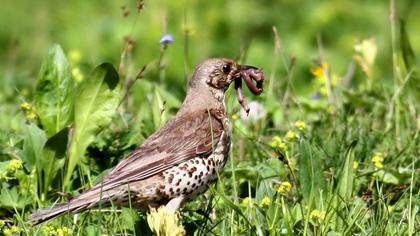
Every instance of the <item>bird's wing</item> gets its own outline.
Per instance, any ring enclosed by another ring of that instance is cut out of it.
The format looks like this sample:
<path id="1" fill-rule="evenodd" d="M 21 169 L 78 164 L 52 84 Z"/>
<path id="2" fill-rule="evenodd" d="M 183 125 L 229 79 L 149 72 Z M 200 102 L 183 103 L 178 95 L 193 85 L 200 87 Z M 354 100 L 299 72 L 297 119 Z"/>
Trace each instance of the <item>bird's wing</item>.
<path id="1" fill-rule="evenodd" d="M 100 188 L 104 191 L 128 183 L 144 179 L 163 171 L 183 162 L 200 155 L 205 156 L 210 154 L 220 138 L 225 128 L 222 120 L 223 114 L 218 110 L 204 111 L 183 115 L 175 118 L 164 127 L 149 138 L 145 142 L 142 146 L 120 162 L 96 188 Z"/>

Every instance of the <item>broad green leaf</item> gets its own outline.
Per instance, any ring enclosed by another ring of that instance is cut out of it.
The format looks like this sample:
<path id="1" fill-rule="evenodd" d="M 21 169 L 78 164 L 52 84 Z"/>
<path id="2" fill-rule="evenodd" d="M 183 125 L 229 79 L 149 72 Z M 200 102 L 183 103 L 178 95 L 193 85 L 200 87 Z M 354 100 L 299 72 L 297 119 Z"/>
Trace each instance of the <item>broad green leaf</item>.
<path id="1" fill-rule="evenodd" d="M 50 138 L 48 140 L 45 145 L 43 152 L 43 161 L 42 168 L 44 179 L 43 178 L 44 184 L 44 188 L 42 191 L 44 197 L 47 193 L 48 189 L 60 169 L 64 166 L 68 140 L 68 135 L 69 129 L 65 128 Z"/>
<path id="2" fill-rule="evenodd" d="M 42 168 L 43 154 L 43 149 L 47 139 L 45 132 L 34 124 L 31 123 L 25 127 L 25 135 L 24 140 L 22 160 L 24 161 L 26 166 L 31 170 L 36 168 L 38 170 Z"/>
<path id="3" fill-rule="evenodd" d="M 44 129 L 49 137 L 58 132 L 68 125 L 73 120 L 74 86 L 74 82 L 71 75 L 69 64 L 60 46 L 55 44 L 49 51 L 47 58 L 44 61 L 41 68 L 36 85 L 34 98 L 36 110 Z"/>
<path id="4" fill-rule="evenodd" d="M 352 196 L 354 177 L 353 171 L 354 153 L 354 148 L 358 141 L 353 141 L 348 148 L 346 154 L 346 158 L 342 167 L 342 170 L 339 177 L 338 181 L 338 185 L 335 193 L 333 197 L 333 203 L 332 201 L 334 211 L 332 211 L 332 216 L 335 220 L 335 224 L 333 228 L 338 231 L 343 230 L 345 223 L 340 215 L 341 213 L 341 209 L 345 208 L 347 204 L 349 204 L 352 200 L 351 196 Z"/>
<path id="5" fill-rule="evenodd" d="M 11 188 L 9 188 L 7 184 L 3 183 L 1 188 L 0 195 L 0 208 L 18 209 L 22 209 L 27 205 L 31 203 L 31 199 L 30 198 L 26 198 L 19 194 L 18 187 L 15 186 Z"/>
<path id="6" fill-rule="evenodd" d="M 34 188 L 34 192 L 37 193 L 39 189 L 43 189 L 49 186 L 43 186 L 43 178 L 42 173 L 44 161 L 43 151 L 47 138 L 45 132 L 34 124 L 30 124 L 25 127 L 25 136 L 24 140 L 23 151 L 21 159 L 24 161 L 26 166 L 31 170 L 35 170 L 35 181 L 34 186 L 40 186 Z M 35 195 L 38 196 L 38 194 Z"/>
<path id="7" fill-rule="evenodd" d="M 347 202 L 351 201 L 351 197 L 353 188 L 353 182 L 354 176 L 353 172 L 354 152 L 354 148 L 357 143 L 356 141 L 353 141 L 350 145 L 346 154 L 346 159 L 342 168 L 342 170 L 339 181 L 338 187 L 338 191 L 339 197 L 343 199 Z"/>
<path id="8" fill-rule="evenodd" d="M 92 73 L 84 82 L 80 87 L 79 92 L 75 100 L 75 123 L 70 150 L 68 166 L 64 184 L 64 186 L 68 189 L 73 171 L 84 155 L 87 147 L 93 140 L 96 134 L 102 130 L 105 127 L 110 124 L 112 117 L 115 113 L 119 100 L 120 90 L 118 73 L 110 63 L 104 63 L 94 69 Z"/>
<path id="9" fill-rule="evenodd" d="M 5 172 L 6 172 L 8 166 L 11 161 L 12 160 L 8 160 L 6 161 L 0 162 L 0 175 L 4 173 Z"/>
<path id="10" fill-rule="evenodd" d="M 307 202 L 311 202 L 309 198 L 314 197 L 315 203 L 320 204 L 321 199 L 321 194 L 325 192 L 325 178 L 323 174 L 322 168 L 322 164 L 320 154 L 316 152 L 311 147 L 307 140 L 302 139 L 299 144 L 299 153 L 300 153 L 298 161 L 299 165 L 300 186 L 302 190 L 303 195 Z"/>

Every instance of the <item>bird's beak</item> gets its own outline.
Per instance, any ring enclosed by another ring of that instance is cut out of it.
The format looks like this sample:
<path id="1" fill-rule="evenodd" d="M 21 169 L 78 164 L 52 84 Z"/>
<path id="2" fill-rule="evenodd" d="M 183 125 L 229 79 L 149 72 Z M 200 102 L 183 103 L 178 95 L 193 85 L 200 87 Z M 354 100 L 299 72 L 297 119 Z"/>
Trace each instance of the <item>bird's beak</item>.
<path id="1" fill-rule="evenodd" d="M 253 66 L 247 65 L 239 65 L 239 69 L 240 71 L 249 69 L 253 69 L 257 70 L 259 69 Z"/>
<path id="2" fill-rule="evenodd" d="M 241 71 L 248 70 L 248 69 L 252 69 L 256 70 L 259 69 L 253 66 L 247 65 L 237 65 L 237 69 L 233 77 L 233 81 L 234 80 L 241 77 Z"/>

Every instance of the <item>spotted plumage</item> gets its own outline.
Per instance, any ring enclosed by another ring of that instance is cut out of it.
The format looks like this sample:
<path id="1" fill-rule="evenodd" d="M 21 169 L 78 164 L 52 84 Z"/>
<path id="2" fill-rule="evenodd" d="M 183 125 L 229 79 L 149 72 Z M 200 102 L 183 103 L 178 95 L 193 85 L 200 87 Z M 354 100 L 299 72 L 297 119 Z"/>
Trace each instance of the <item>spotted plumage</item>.
<path id="1" fill-rule="evenodd" d="M 242 67 L 229 59 L 209 59 L 198 65 L 189 84 L 189 88 L 183 104 L 177 114 L 168 124 L 148 138 L 140 147 L 124 159 L 97 185 L 66 203 L 58 205 L 50 209 L 41 210 L 31 215 L 29 220 L 36 224 L 59 216 L 69 212 L 76 213 L 100 206 L 113 205 L 127 206 L 129 203 L 138 208 L 146 210 L 150 208 L 165 205 L 168 210 L 175 211 L 185 202 L 206 191 L 208 185 L 216 181 L 226 162 L 229 152 L 231 140 L 231 132 L 224 98 L 225 92 L 231 83 L 237 78 Z"/>

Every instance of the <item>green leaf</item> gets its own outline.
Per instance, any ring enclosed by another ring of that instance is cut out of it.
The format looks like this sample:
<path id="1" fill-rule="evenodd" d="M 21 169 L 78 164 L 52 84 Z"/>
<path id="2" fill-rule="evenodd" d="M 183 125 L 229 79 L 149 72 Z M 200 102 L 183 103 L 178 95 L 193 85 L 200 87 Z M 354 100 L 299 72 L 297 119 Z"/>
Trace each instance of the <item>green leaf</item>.
<path id="1" fill-rule="evenodd" d="M 35 187 L 34 191 L 38 197 L 37 193 L 38 189 L 44 189 L 48 187 L 42 185 L 43 181 L 42 180 L 43 178 L 42 173 L 44 161 L 43 151 L 45 143 L 46 143 L 47 139 L 45 132 L 41 129 L 35 125 L 31 123 L 25 127 L 25 135 L 23 149 L 23 154 L 21 158 L 25 163 L 26 167 L 30 170 L 35 170 L 35 175 L 34 186 L 39 186 L 39 188 Z"/>
<path id="2" fill-rule="evenodd" d="M 56 176 L 59 170 L 64 166 L 68 140 L 68 135 L 69 129 L 65 128 L 50 138 L 48 140 L 45 145 L 43 153 L 43 161 L 42 168 L 44 178 L 44 182 L 43 196 L 46 196 L 49 187 Z"/>
<path id="3" fill-rule="evenodd" d="M 6 161 L 0 162 L 0 176 L 5 172 L 6 172 L 8 166 L 11 161 L 12 160 L 8 160 Z"/>
<path id="4" fill-rule="evenodd" d="M 345 201 L 346 202 L 350 202 L 351 200 L 351 196 L 353 188 L 353 181 L 354 177 L 353 172 L 354 152 L 354 148 L 357 143 L 357 141 L 353 141 L 350 145 L 347 151 L 346 155 L 346 159 L 342 168 L 342 170 L 339 181 L 338 187 L 338 191 L 339 197 Z"/>
<path id="5" fill-rule="evenodd" d="M 22 209 L 27 205 L 31 203 L 31 199 L 30 198 L 26 198 L 19 194 L 18 188 L 16 186 L 11 188 L 9 188 L 7 184 L 3 183 L 1 188 L 0 195 L 0 208 L 18 209 Z"/>
<path id="6" fill-rule="evenodd" d="M 35 168 L 39 170 L 42 168 L 43 154 L 43 149 L 45 144 L 47 140 L 45 132 L 34 124 L 31 123 L 25 127 L 25 135 L 24 140 L 22 160 L 24 161 L 26 166 L 31 170 Z"/>
<path id="7" fill-rule="evenodd" d="M 154 97 L 153 101 L 152 106 L 151 105 L 153 119 L 155 128 L 161 128 L 166 122 L 166 118 L 165 103 L 167 103 L 163 101 L 161 94 L 158 87 L 156 86 L 154 89 Z"/>
<path id="8" fill-rule="evenodd" d="M 334 229 L 338 231 L 342 231 L 344 229 L 344 225 L 348 223 L 343 221 L 343 217 L 340 215 L 343 214 L 342 208 L 344 210 L 352 200 L 353 185 L 354 179 L 353 169 L 354 155 L 354 148 L 358 142 L 355 139 L 350 145 L 347 150 L 346 154 L 346 158 L 342 167 L 335 194 L 333 195 L 332 206 L 333 209 L 331 217 L 333 218 L 335 222 Z"/>
<path id="9" fill-rule="evenodd" d="M 407 71 L 412 73 L 408 88 L 410 88 L 419 99 L 420 97 L 420 93 L 417 92 L 420 91 L 420 76 L 417 67 L 415 55 L 410 42 L 406 28 L 406 24 L 404 20 L 400 20 L 400 44 L 402 55 L 404 62 Z"/>
<path id="10" fill-rule="evenodd" d="M 323 174 L 322 167 L 322 162 L 319 154 L 312 149 L 310 145 L 306 140 L 302 139 L 299 144 L 299 167 L 300 185 L 303 195 L 307 202 L 310 202 L 311 197 L 314 197 L 314 202 L 320 205 L 321 201 L 321 194 L 325 192 L 325 178 Z"/>
<path id="11" fill-rule="evenodd" d="M 44 61 L 41 68 L 36 85 L 34 99 L 36 111 L 45 130 L 48 136 L 51 136 L 58 132 L 68 125 L 73 120 L 74 86 L 74 82 L 71 75 L 69 64 L 63 52 L 62 48 L 58 45 L 53 45 L 49 51 L 47 57 Z"/>
<path id="12" fill-rule="evenodd" d="M 233 202 L 227 197 L 223 194 L 225 193 L 220 192 L 216 189 L 214 189 L 217 194 L 218 192 L 218 196 L 220 196 L 223 201 L 228 207 L 234 211 L 240 216 L 244 219 L 247 224 L 252 230 L 254 232 L 255 232 L 255 228 L 254 226 L 243 213 L 241 209 Z"/>
<path id="13" fill-rule="evenodd" d="M 136 222 L 139 220 L 138 211 L 132 208 L 122 208 L 122 210 L 121 217 L 124 223 L 125 224 L 121 226 L 125 228 L 126 229 L 134 229 L 135 227 Z"/>
<path id="14" fill-rule="evenodd" d="M 94 69 L 92 73 L 84 82 L 80 87 L 80 91 L 75 100 L 75 123 L 70 150 L 68 166 L 64 184 L 65 188 L 69 188 L 70 180 L 74 169 L 84 155 L 87 147 L 93 140 L 96 134 L 102 130 L 105 127 L 110 124 L 112 117 L 115 113 L 119 100 L 120 90 L 118 73 L 110 63 L 104 63 Z"/>
<path id="15" fill-rule="evenodd" d="M 402 54 L 406 67 L 408 70 L 415 66 L 416 64 L 416 60 L 415 55 L 409 40 L 408 34 L 406 30 L 406 24 L 404 20 L 401 20 L 400 23 L 400 39 Z"/>

